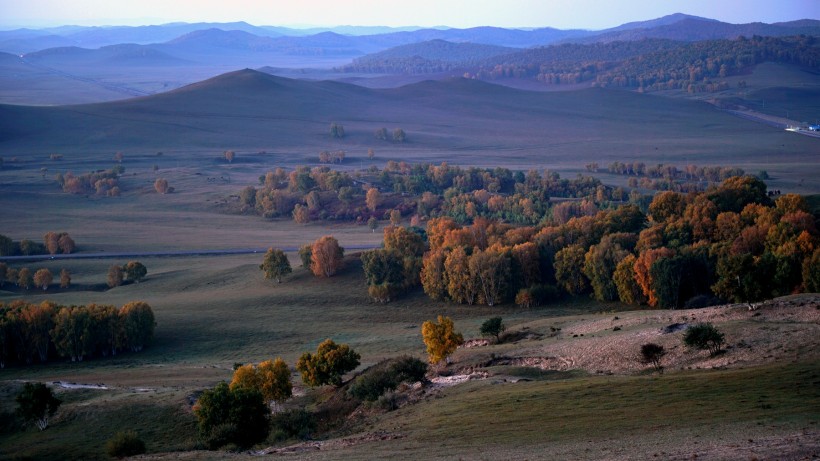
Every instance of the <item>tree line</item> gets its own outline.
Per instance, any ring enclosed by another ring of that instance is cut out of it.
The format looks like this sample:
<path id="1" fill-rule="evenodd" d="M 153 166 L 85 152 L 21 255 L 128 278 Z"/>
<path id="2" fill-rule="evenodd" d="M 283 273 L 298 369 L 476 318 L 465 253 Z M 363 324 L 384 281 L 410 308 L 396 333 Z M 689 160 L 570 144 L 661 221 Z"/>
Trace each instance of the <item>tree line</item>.
<path id="1" fill-rule="evenodd" d="M 728 84 L 720 79 L 737 74 L 754 65 L 764 62 L 779 62 L 815 68 L 820 66 L 820 51 L 813 36 L 800 35 L 789 37 L 742 37 L 732 40 L 723 39 L 692 42 L 656 39 L 587 44 L 565 44 L 534 48 L 513 53 L 490 57 L 477 62 L 473 59 L 457 60 L 438 60 L 415 57 L 383 57 L 379 56 L 359 58 L 342 69 L 353 72 L 430 73 L 449 71 L 463 72 L 466 77 L 487 80 L 510 78 L 534 79 L 549 85 L 589 83 L 599 86 L 629 87 L 644 91 L 679 89 L 691 92 L 714 92 L 728 88 Z"/>
<path id="2" fill-rule="evenodd" d="M 86 195 L 93 194 L 103 196 L 119 196 L 121 192 L 119 181 L 119 177 L 126 171 L 122 165 L 117 165 L 112 168 L 107 170 L 99 170 L 79 175 L 70 172 L 64 173 L 57 173 L 54 178 L 64 192 L 81 195 Z"/>
<path id="3" fill-rule="evenodd" d="M 146 302 L 137 301 L 128 303 L 119 308 L 114 306 L 93 304 L 64 306 L 48 301 L 37 304 L 16 300 L 9 303 L 0 303 L 0 367 L 10 364 L 28 365 L 37 361 L 44 363 L 56 357 L 69 358 L 73 361 L 81 361 L 85 358 L 113 355 L 120 351 L 140 351 L 152 340 L 156 323 L 152 309 Z"/>
<path id="4" fill-rule="evenodd" d="M 39 243 L 28 239 L 24 239 L 18 242 L 14 241 L 7 236 L 0 234 L 0 256 L 5 256 L 51 254 L 53 255 L 58 253 L 67 254 L 73 253 L 76 248 L 75 242 L 67 232 L 60 232 L 48 231 L 43 238 L 43 243 Z"/>

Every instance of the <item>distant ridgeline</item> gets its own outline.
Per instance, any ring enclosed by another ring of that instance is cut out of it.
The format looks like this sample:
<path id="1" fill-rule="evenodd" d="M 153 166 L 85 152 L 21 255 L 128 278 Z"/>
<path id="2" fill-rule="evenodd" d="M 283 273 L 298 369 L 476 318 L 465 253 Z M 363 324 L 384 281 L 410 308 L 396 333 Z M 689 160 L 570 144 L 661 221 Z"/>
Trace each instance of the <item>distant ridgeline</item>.
<path id="1" fill-rule="evenodd" d="M 709 40 L 694 42 L 654 39 L 587 44 L 566 44 L 535 48 L 480 59 L 481 53 L 473 53 L 460 60 L 425 59 L 417 54 L 402 57 L 383 52 L 358 58 L 340 70 L 348 72 L 408 73 L 412 74 L 457 71 L 467 77 L 489 80 L 504 78 L 520 78 L 535 79 L 546 84 L 577 84 L 587 82 L 594 85 L 637 88 L 645 91 L 679 89 L 695 92 L 725 90 L 724 83 L 709 81 L 737 74 L 749 67 L 764 62 L 786 63 L 815 68 L 820 67 L 820 51 L 816 37 L 800 35 L 789 37 L 740 37 L 734 40 Z"/>

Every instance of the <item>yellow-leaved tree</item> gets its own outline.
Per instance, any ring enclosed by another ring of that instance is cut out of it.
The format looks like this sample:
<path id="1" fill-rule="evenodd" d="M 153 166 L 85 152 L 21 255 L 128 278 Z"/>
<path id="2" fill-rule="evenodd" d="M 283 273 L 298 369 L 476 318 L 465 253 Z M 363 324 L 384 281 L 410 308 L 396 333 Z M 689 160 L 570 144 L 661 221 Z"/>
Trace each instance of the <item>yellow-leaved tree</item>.
<path id="1" fill-rule="evenodd" d="M 249 364 L 241 366 L 235 370 L 232 380 L 229 386 L 231 390 L 243 388 L 259 391 L 267 404 L 283 402 L 292 396 L 292 385 L 289 367 L 280 357 L 273 360 L 267 360 L 260 363 L 256 366 Z"/>
<path id="2" fill-rule="evenodd" d="M 432 321 L 426 321 L 422 326 L 422 333 L 424 342 L 426 346 L 430 364 L 436 364 L 444 360 L 455 351 L 458 346 L 464 343 L 463 336 L 454 330 L 454 324 L 451 318 L 448 317 L 438 316 L 437 323 Z"/>

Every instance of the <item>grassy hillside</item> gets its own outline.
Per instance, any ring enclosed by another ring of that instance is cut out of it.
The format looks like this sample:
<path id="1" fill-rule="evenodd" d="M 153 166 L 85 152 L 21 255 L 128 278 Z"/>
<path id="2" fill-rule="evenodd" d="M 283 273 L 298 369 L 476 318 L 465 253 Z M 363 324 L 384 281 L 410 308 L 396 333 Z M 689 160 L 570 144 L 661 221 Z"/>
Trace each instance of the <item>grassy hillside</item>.
<path id="1" fill-rule="evenodd" d="M 612 161 L 637 160 L 662 163 L 733 164 L 751 171 L 766 169 L 817 190 L 811 157 L 816 150 L 816 141 L 728 115 L 707 104 L 611 90 L 594 89 L 556 93 L 535 93 L 464 80 L 422 83 L 391 90 L 373 90 L 332 82 L 292 81 L 248 70 L 228 74 L 165 94 L 115 103 L 51 108 L 0 106 L 0 116 L 9 121 L 0 128 L 0 145 L 6 154 L 31 159 L 57 151 L 66 154 L 119 150 L 128 153 L 177 150 L 232 149 L 288 153 L 281 160 L 290 164 L 318 155 L 321 150 L 346 150 L 350 158 L 363 157 L 369 147 L 375 149 L 379 158 L 496 166 L 499 162 L 512 168 L 567 169 L 593 160 L 605 165 Z M 375 140 L 372 132 L 381 127 L 401 127 L 408 135 L 408 142 L 401 144 Z M 347 136 L 339 141 L 329 138 L 330 122 L 343 123 Z"/>

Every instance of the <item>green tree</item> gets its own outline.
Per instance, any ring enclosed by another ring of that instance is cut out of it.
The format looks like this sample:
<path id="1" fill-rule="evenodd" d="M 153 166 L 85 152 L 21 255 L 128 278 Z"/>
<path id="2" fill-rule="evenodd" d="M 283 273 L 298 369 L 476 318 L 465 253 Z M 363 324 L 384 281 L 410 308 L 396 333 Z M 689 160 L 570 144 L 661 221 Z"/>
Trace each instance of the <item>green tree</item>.
<path id="1" fill-rule="evenodd" d="M 684 334 L 683 341 L 686 346 L 702 350 L 708 350 L 711 356 L 717 355 L 721 350 L 724 340 L 724 334 L 721 332 L 710 323 L 701 323 L 689 327 Z"/>
<path id="2" fill-rule="evenodd" d="M 360 364 L 360 355 L 345 344 L 337 344 L 330 339 L 326 339 L 318 346 L 316 354 L 305 352 L 299 359 L 296 366 L 301 375 L 303 382 L 309 386 L 319 386 L 329 384 L 339 387 L 342 382 L 342 376 L 346 373 L 355 369 Z"/>
<path id="3" fill-rule="evenodd" d="M 500 344 L 500 336 L 506 329 L 501 317 L 493 317 L 483 322 L 480 328 L 480 333 L 484 336 L 496 336 L 496 342 Z"/>
<path id="4" fill-rule="evenodd" d="M 25 383 L 22 391 L 16 396 L 15 400 L 18 404 L 17 413 L 27 422 L 33 422 L 36 426 L 41 431 L 47 428 L 49 423 L 49 419 L 55 414 L 62 402 L 59 398 L 55 397 L 50 389 L 44 383 Z"/>
<path id="5" fill-rule="evenodd" d="M 622 260 L 618 264 L 613 274 L 613 281 L 615 284 L 618 292 L 618 296 L 621 302 L 626 304 L 639 305 L 645 303 L 646 299 L 641 288 L 635 279 L 634 265 L 637 258 L 633 255 L 629 254 Z"/>
<path id="6" fill-rule="evenodd" d="M 301 263 L 301 267 L 305 268 L 309 268 L 311 263 L 312 249 L 312 244 L 306 244 L 299 247 L 298 254 L 300 258 Z"/>
<path id="7" fill-rule="evenodd" d="M 137 261 L 131 261 L 123 266 L 123 271 L 128 280 L 138 283 L 147 275 L 147 268 L 141 263 Z"/>
<path id="8" fill-rule="evenodd" d="M 806 291 L 816 293 L 820 292 L 820 248 L 817 248 L 812 254 L 807 256 L 804 261 L 802 267 L 802 275 L 804 282 Z"/>
<path id="9" fill-rule="evenodd" d="M 641 346 L 641 354 L 642 362 L 653 366 L 656 371 L 662 373 L 663 369 L 661 363 L 662 357 L 667 354 L 663 346 L 653 343 L 646 343 Z"/>
<path id="10" fill-rule="evenodd" d="M 455 331 L 452 319 L 448 317 L 438 316 L 437 322 L 429 321 L 425 321 L 422 326 L 422 332 L 423 340 L 426 346 L 429 362 L 432 364 L 436 364 L 446 359 L 464 342 L 463 336 L 459 333 Z"/>
<path id="11" fill-rule="evenodd" d="M 0 256 L 11 256 L 15 254 L 17 247 L 11 238 L 4 235 L 0 234 Z"/>
<path id="12" fill-rule="evenodd" d="M 629 255 L 628 251 L 622 248 L 617 242 L 617 236 L 623 234 L 611 234 L 604 237 L 599 244 L 591 246 L 584 258 L 583 273 L 589 280 L 593 290 L 594 298 L 600 301 L 613 301 L 618 299 L 618 290 L 614 278 L 614 273 L 617 267 L 618 263 Z"/>
<path id="13" fill-rule="evenodd" d="M 492 306 L 499 302 L 503 301 L 507 292 L 510 287 L 510 258 L 502 254 L 490 250 L 484 251 L 474 251 L 468 263 L 470 273 L 475 277 L 481 298 L 487 305 Z"/>
<path id="14" fill-rule="evenodd" d="M 116 458 L 121 458 L 134 456 L 145 453 L 146 449 L 145 444 L 138 436 L 136 431 L 130 430 L 126 431 L 119 431 L 111 438 L 106 443 L 106 453 L 110 456 Z"/>
<path id="15" fill-rule="evenodd" d="M 270 429 L 270 412 L 264 401 L 262 393 L 257 390 L 241 387 L 231 390 L 226 382 L 222 382 L 212 389 L 204 391 L 194 407 L 194 412 L 198 419 L 199 431 L 209 448 L 214 449 L 227 444 L 233 443 L 241 447 L 249 447 L 264 440 L 267 436 Z"/>
<path id="16" fill-rule="evenodd" d="M 147 303 L 140 301 L 136 301 L 125 304 L 120 310 L 119 314 L 122 322 L 123 342 L 123 347 L 136 352 L 140 351 L 150 342 L 153 337 L 156 324 L 154 315 L 152 309 Z"/>
<path id="17" fill-rule="evenodd" d="M 282 250 L 273 248 L 269 248 L 264 257 L 263 262 L 259 267 L 264 273 L 264 277 L 267 279 L 275 279 L 277 283 L 281 283 L 281 278 L 286 275 L 291 273 L 292 271 L 288 258 Z"/>
<path id="18" fill-rule="evenodd" d="M 568 293 L 574 295 L 582 294 L 588 290 L 589 284 L 588 278 L 583 274 L 583 269 L 585 258 L 585 249 L 580 245 L 571 245 L 563 248 L 555 254 L 555 260 L 554 265 L 555 271 L 555 275 L 558 285 Z"/>

